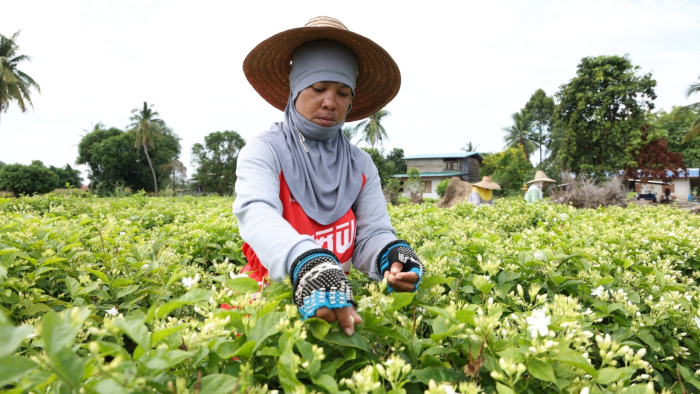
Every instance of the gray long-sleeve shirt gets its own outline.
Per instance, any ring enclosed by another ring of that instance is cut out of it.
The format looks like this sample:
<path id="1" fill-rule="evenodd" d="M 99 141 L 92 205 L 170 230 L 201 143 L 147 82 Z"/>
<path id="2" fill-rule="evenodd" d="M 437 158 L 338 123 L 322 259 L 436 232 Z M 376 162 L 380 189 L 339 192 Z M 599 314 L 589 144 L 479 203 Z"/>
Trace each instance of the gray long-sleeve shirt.
<path id="1" fill-rule="evenodd" d="M 294 260 L 303 253 L 319 247 L 311 236 L 299 234 L 282 216 L 283 208 L 280 198 L 280 177 L 281 167 L 276 153 L 270 144 L 261 138 L 253 138 L 239 153 L 236 172 L 237 178 L 235 188 L 237 196 L 233 206 L 233 213 L 238 218 L 240 235 L 253 249 L 261 262 L 269 271 L 268 275 L 274 281 L 282 281 L 288 274 Z M 357 227 L 352 263 L 355 268 L 368 275 L 375 280 L 381 280 L 376 268 L 376 256 L 385 245 L 396 240 L 395 231 L 390 222 L 381 188 L 378 172 L 369 154 L 362 150 L 362 156 L 364 163 L 366 182 L 352 208 L 356 219 Z"/>

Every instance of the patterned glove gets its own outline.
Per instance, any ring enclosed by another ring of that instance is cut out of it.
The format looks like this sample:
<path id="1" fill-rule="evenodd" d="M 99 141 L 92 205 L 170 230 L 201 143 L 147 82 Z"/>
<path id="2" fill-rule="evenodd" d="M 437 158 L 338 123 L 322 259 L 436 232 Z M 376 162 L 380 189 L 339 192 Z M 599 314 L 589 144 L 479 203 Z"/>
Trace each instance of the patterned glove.
<path id="1" fill-rule="evenodd" d="M 419 283 L 420 283 L 424 274 L 424 267 L 417 255 L 410 247 L 406 241 L 401 240 L 397 240 L 388 244 L 382 249 L 378 255 L 376 265 L 380 275 L 383 279 L 385 272 L 390 271 L 391 265 L 395 262 L 401 262 L 403 266 L 402 272 L 415 272 L 418 276 L 418 280 L 415 284 L 415 288 L 413 292 L 417 291 Z M 389 292 L 394 291 L 389 285 Z"/>
<path id="2" fill-rule="evenodd" d="M 352 290 L 339 262 L 333 253 L 325 249 L 314 249 L 303 254 L 296 259 L 292 265 L 290 273 L 293 285 L 293 299 L 298 308 L 303 320 L 313 317 L 318 309 L 324 307 L 336 309 L 354 305 Z"/>

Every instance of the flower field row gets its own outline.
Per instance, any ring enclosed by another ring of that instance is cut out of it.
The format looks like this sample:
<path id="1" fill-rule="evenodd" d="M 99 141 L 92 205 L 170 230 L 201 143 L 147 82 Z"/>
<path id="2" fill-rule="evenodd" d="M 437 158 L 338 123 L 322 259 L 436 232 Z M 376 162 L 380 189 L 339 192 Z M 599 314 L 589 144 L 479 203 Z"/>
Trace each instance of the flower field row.
<path id="1" fill-rule="evenodd" d="M 291 299 L 290 283 L 275 283 L 254 297 L 258 284 L 237 274 L 244 262 L 230 198 L 148 198 L 139 194 L 128 198 L 99 199 L 46 196 L 0 201 L 0 390 L 13 393 L 147 393 L 316 392 L 473 393 L 642 393 L 665 390 L 680 393 L 700 391 L 700 318 L 696 268 L 700 266 L 700 219 L 684 211 L 666 207 L 584 210 L 504 199 L 496 207 L 479 209 L 467 204 L 443 211 L 430 204 L 388 208 L 398 234 L 415 248 L 426 265 L 426 275 L 418 293 L 388 293 L 384 284 L 371 282 L 356 270 L 350 274 L 362 323 L 350 338 L 335 326 L 314 318 L 302 323 Z"/>

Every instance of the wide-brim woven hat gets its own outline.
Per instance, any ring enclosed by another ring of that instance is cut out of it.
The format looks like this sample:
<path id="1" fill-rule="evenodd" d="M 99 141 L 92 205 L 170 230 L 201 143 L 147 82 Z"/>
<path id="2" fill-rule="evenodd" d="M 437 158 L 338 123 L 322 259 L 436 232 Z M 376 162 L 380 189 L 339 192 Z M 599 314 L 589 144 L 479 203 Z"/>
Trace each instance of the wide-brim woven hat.
<path id="1" fill-rule="evenodd" d="M 304 27 L 291 29 L 277 34 L 258 44 L 246 57 L 243 64 L 244 73 L 252 86 L 266 101 L 276 108 L 283 111 L 287 104 L 290 91 L 289 75 L 291 71 L 291 61 L 296 48 L 307 42 L 323 39 L 336 40 L 352 50 L 358 61 L 358 76 L 351 110 L 346 118 L 347 122 L 365 118 L 386 106 L 398 93 L 401 82 L 400 72 L 398 66 L 387 52 L 373 41 L 359 34 L 349 31 L 345 25 L 337 19 L 322 16 L 311 19 Z"/>
<path id="2" fill-rule="evenodd" d="M 538 170 L 535 175 L 535 179 L 527 182 L 529 185 L 529 183 L 540 182 L 556 182 L 556 181 L 549 178 L 546 175 L 543 171 L 539 170 Z"/>
<path id="3" fill-rule="evenodd" d="M 487 189 L 496 190 L 501 190 L 501 186 L 495 183 L 494 183 L 491 176 L 484 176 L 481 181 L 472 185 L 473 186 L 475 186 Z"/>

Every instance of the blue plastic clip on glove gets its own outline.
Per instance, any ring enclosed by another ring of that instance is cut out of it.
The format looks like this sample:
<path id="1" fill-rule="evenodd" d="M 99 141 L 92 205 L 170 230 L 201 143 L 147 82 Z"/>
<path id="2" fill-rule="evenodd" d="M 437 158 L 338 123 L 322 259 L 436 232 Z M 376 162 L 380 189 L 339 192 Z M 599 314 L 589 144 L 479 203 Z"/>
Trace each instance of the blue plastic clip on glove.
<path id="1" fill-rule="evenodd" d="M 415 284 L 411 292 L 416 292 L 424 274 L 424 267 L 417 255 L 411 248 L 406 241 L 398 240 L 386 245 L 379 253 L 377 259 L 377 266 L 380 276 L 385 277 L 395 275 L 395 281 Z M 403 285 L 404 289 L 394 289 L 391 284 L 393 278 L 389 278 L 389 292 L 394 291 L 408 291 L 409 287 Z M 402 268 L 398 274 L 392 270 L 392 265 L 397 262 L 402 263 Z M 417 276 L 417 281 L 409 280 L 404 273 L 415 273 Z"/>
<path id="2" fill-rule="evenodd" d="M 314 249 L 303 254 L 296 259 L 292 265 L 290 272 L 293 285 L 293 299 L 299 310 L 302 320 L 315 316 L 318 309 L 325 307 L 331 309 L 335 309 L 354 306 L 353 293 L 346 276 L 337 258 L 331 251 L 324 249 Z"/>

